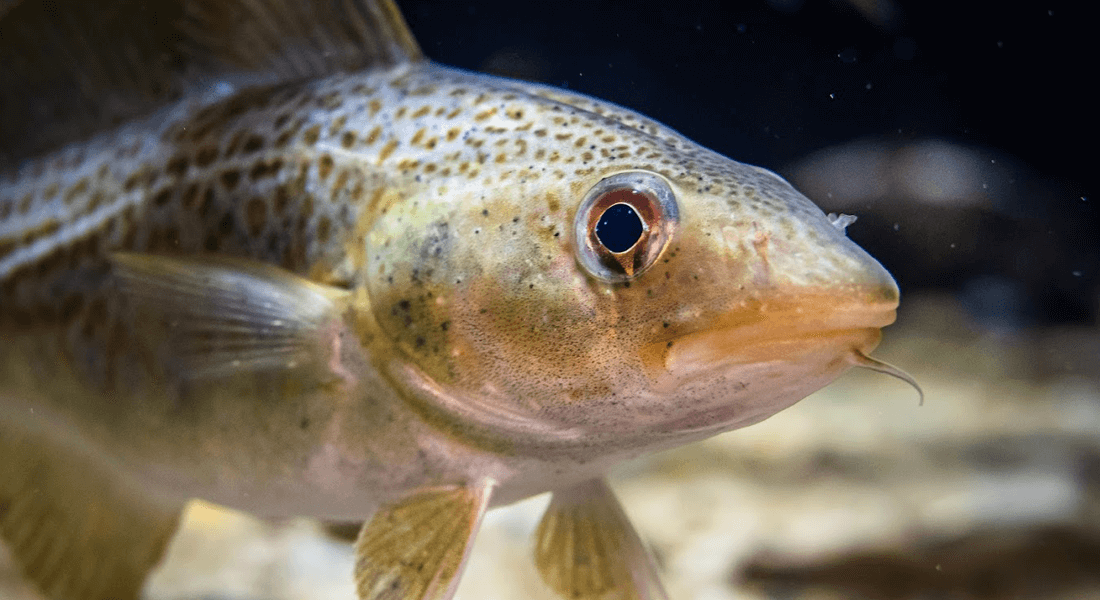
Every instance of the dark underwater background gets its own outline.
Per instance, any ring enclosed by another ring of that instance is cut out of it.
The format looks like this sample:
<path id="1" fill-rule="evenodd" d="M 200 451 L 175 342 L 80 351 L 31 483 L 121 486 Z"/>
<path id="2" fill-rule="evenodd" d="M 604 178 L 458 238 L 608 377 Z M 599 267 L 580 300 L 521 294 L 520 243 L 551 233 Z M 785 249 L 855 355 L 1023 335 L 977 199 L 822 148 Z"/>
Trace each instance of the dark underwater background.
<path id="1" fill-rule="evenodd" d="M 628 106 L 667 124 L 701 144 L 737 160 L 771 168 L 791 179 L 826 210 L 844 210 L 863 219 L 849 233 L 893 272 L 904 292 L 928 289 L 952 292 L 964 300 L 975 318 L 999 325 L 1022 326 L 1063 323 L 1096 324 L 1100 281 L 1100 198 L 1096 198 L 1097 124 L 1095 91 L 1096 34 L 1082 4 L 1069 2 L 978 2 L 841 0 L 673 1 L 512 2 L 487 0 L 478 2 L 401 2 L 407 19 L 427 55 L 441 63 L 563 86 Z M 934 140 L 978 157 L 988 168 L 977 174 L 988 189 L 964 197 L 923 203 L 919 197 L 829 198 L 827 186 L 810 189 L 798 175 L 808 156 L 856 142 L 878 144 L 883 152 Z"/>

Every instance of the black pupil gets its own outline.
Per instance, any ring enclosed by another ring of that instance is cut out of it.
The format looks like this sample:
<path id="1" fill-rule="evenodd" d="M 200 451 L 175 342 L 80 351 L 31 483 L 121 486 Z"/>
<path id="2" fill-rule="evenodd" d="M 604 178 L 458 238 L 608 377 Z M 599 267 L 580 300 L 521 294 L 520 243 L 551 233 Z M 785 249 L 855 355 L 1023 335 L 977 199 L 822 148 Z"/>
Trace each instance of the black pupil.
<path id="1" fill-rule="evenodd" d="M 630 205 L 620 203 L 609 207 L 601 216 L 595 227 L 595 233 L 601 244 L 613 253 L 621 253 L 631 248 L 639 239 L 643 232 L 643 224 L 637 213 Z"/>

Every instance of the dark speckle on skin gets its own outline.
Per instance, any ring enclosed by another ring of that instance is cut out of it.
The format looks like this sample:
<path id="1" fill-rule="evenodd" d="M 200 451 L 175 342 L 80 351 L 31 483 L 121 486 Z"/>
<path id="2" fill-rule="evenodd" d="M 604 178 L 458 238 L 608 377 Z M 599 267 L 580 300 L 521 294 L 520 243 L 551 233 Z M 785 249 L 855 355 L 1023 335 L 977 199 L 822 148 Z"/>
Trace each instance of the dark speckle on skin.
<path id="1" fill-rule="evenodd" d="M 709 188 L 727 165 L 625 110 L 580 97 L 554 102 L 549 108 L 536 97 L 509 90 L 523 107 L 493 106 L 505 93 L 474 76 L 410 73 L 407 80 L 394 80 L 393 87 L 355 89 L 351 83 L 376 74 L 339 76 L 293 98 L 318 100 L 291 109 L 292 101 L 267 112 L 242 112 L 204 137 L 158 159 L 150 172 L 163 168 L 166 181 L 143 195 L 143 204 L 163 204 L 163 219 L 177 222 L 146 228 L 186 252 L 210 251 L 245 256 L 266 254 L 272 262 L 331 284 L 371 267 L 365 278 L 379 289 L 378 321 L 403 348 L 446 355 L 449 339 L 472 330 L 469 320 L 484 324 L 523 322 L 524 327 L 498 334 L 522 333 L 526 340 L 544 338 L 541 324 L 537 329 L 506 300 L 509 293 L 526 294 L 528 300 L 556 294 L 560 272 L 571 272 L 572 238 L 572 214 L 583 196 L 583 187 L 623 167 L 653 170 L 670 179 L 684 178 L 689 170 L 699 182 L 678 189 Z M 612 294 L 614 300 L 673 296 L 647 288 L 658 275 L 630 293 Z M 118 179 L 138 188 L 146 178 L 135 173 L 141 162 L 118 166 Z M 435 98 L 408 99 L 425 84 L 416 77 L 430 77 L 440 91 Z M 20 196 L 6 192 L 0 210 L 10 213 L 20 208 Z M 472 247 L 490 258 L 470 267 L 467 252 Z M 449 310 L 469 298 L 464 310 L 491 317 L 479 319 Z M 508 256 L 505 268 L 492 262 L 499 256 Z M 526 345 L 517 356 L 539 354 Z M 87 195 L 83 191 L 72 199 L 78 207 Z M 500 294 L 482 293 L 500 283 Z M 653 331 L 655 322 L 649 320 L 640 330 Z M 499 164 L 478 157 L 503 156 Z M 573 171 L 582 159 L 588 163 L 583 171 Z"/>

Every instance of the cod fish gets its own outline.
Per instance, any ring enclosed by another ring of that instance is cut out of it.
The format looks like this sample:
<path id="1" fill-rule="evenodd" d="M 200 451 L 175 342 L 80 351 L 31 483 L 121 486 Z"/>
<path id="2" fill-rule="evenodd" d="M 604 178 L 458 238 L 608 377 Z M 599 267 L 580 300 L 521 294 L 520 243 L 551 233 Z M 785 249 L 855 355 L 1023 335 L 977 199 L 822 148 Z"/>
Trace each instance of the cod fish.
<path id="1" fill-rule="evenodd" d="M 544 581 L 564 598 L 665 598 L 649 554 L 602 477 L 620 461 L 753 424 L 793 404 L 856 365 L 905 376 L 868 356 L 895 315 L 899 291 L 888 271 L 844 235 L 848 217 L 828 216 L 774 173 L 725 158 L 628 109 L 561 89 L 447 68 L 425 60 L 393 3 L 385 0 L 103 0 L 99 2 L 24 0 L 0 5 L 0 535 L 25 575 L 51 600 L 133 600 L 171 539 L 186 501 L 199 498 L 267 517 L 302 515 L 338 523 L 365 521 L 355 543 L 357 592 L 362 599 L 450 599 L 485 511 L 546 491 L 554 495 L 537 531 L 534 557 Z"/>

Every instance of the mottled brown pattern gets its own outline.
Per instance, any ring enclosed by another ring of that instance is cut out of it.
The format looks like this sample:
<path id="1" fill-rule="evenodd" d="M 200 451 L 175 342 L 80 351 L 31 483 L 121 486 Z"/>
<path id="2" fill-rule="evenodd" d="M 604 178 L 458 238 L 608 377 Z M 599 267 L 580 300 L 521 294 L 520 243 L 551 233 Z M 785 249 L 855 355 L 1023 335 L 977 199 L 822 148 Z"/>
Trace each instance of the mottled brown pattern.
<path id="1" fill-rule="evenodd" d="M 494 389 L 484 404 L 535 422 L 577 427 L 601 424 L 594 436 L 558 452 L 588 461 L 615 431 L 629 434 L 636 449 L 652 442 L 652 436 L 627 426 L 636 415 L 621 408 L 637 399 L 670 396 L 644 387 L 660 376 L 674 339 L 753 310 L 779 291 L 833 285 L 834 274 L 858 272 L 868 261 L 809 203 L 773 175 L 717 156 L 632 112 L 568 93 L 424 64 L 240 91 L 197 108 L 184 104 L 31 165 L 19 179 L 0 179 L 0 209 L 11 214 L 0 223 L 0 330 L 28 341 L 19 353 L 65 357 L 34 376 L 36 383 L 112 393 L 78 395 L 126 423 L 127 409 L 157 400 L 174 432 L 209 416 L 195 406 L 217 384 L 183 378 L 172 347 L 170 324 L 139 315 L 144 300 L 121 294 L 111 254 L 121 251 L 178 257 L 211 254 L 253 259 L 349 292 L 357 302 L 344 317 L 355 329 L 348 345 L 365 344 L 363 363 L 407 365 L 446 394 L 472 398 Z M 572 216 L 589 190 L 605 177 L 636 169 L 646 171 L 673 191 L 684 212 L 674 242 L 650 276 L 618 285 L 597 280 L 578 266 Z M 558 439 L 504 438 L 490 426 L 463 423 L 424 399 L 401 399 L 437 438 L 513 457 L 566 446 Z M 237 415 L 231 423 L 278 418 L 278 401 L 302 396 L 279 385 L 301 385 L 299 376 L 255 377 L 271 388 L 248 388 L 233 401 L 201 407 L 216 415 L 255 400 L 257 414 Z M 645 406 L 656 423 L 678 418 L 695 399 L 737 393 L 731 376 L 719 394 L 702 385 L 676 388 L 685 400 Z M 268 442 L 281 431 L 275 419 L 243 436 L 220 434 L 228 461 L 257 456 L 250 443 Z M 845 367 L 835 356 L 826 368 L 792 377 L 795 388 L 821 381 Z M 465 478 L 466 465 L 410 475 L 406 486 L 439 476 Z M 508 491 L 519 497 L 547 484 L 537 476 Z M 201 443 L 186 439 L 177 446 L 190 458 L 207 444 L 204 430 Z M 765 277 L 753 278 L 762 259 L 771 267 Z M 381 376 L 363 384 L 386 388 L 391 382 Z M 326 410 L 343 410 L 358 419 L 359 411 L 326 403 Z M 398 461 L 365 457 L 385 466 Z"/>
<path id="2" fill-rule="evenodd" d="M 303 135 L 303 140 L 304 144 L 311 146 L 317 143 L 320 135 L 320 125 L 315 125 L 308 128 Z"/>
<path id="3" fill-rule="evenodd" d="M 256 196 L 249 200 L 246 206 L 246 216 L 248 227 L 248 232 L 251 237 L 256 238 L 262 233 L 265 227 L 267 216 L 267 205 L 264 198 Z"/>
<path id="4" fill-rule="evenodd" d="M 334 162 L 332 156 L 329 154 L 322 154 L 318 162 L 318 166 L 317 170 L 318 176 L 321 180 L 327 179 L 333 168 Z"/>
<path id="5" fill-rule="evenodd" d="M 248 154 L 257 152 L 264 147 L 265 142 L 263 137 L 259 135 L 250 135 L 247 139 L 242 147 L 242 152 Z"/>
<path id="6" fill-rule="evenodd" d="M 236 186 L 241 176 L 239 171 L 231 169 L 221 172 L 220 179 L 227 192 L 231 192 Z"/>
<path id="7" fill-rule="evenodd" d="M 195 165 L 199 168 L 205 168 L 210 166 L 218 157 L 218 151 L 217 146 L 209 145 L 201 148 L 196 152 Z"/>
<path id="8" fill-rule="evenodd" d="M 269 160 L 260 161 L 254 164 L 252 168 L 249 172 L 250 179 L 255 183 L 265 178 L 273 176 L 281 172 L 283 165 L 283 159 L 279 158 L 273 158 Z"/>

